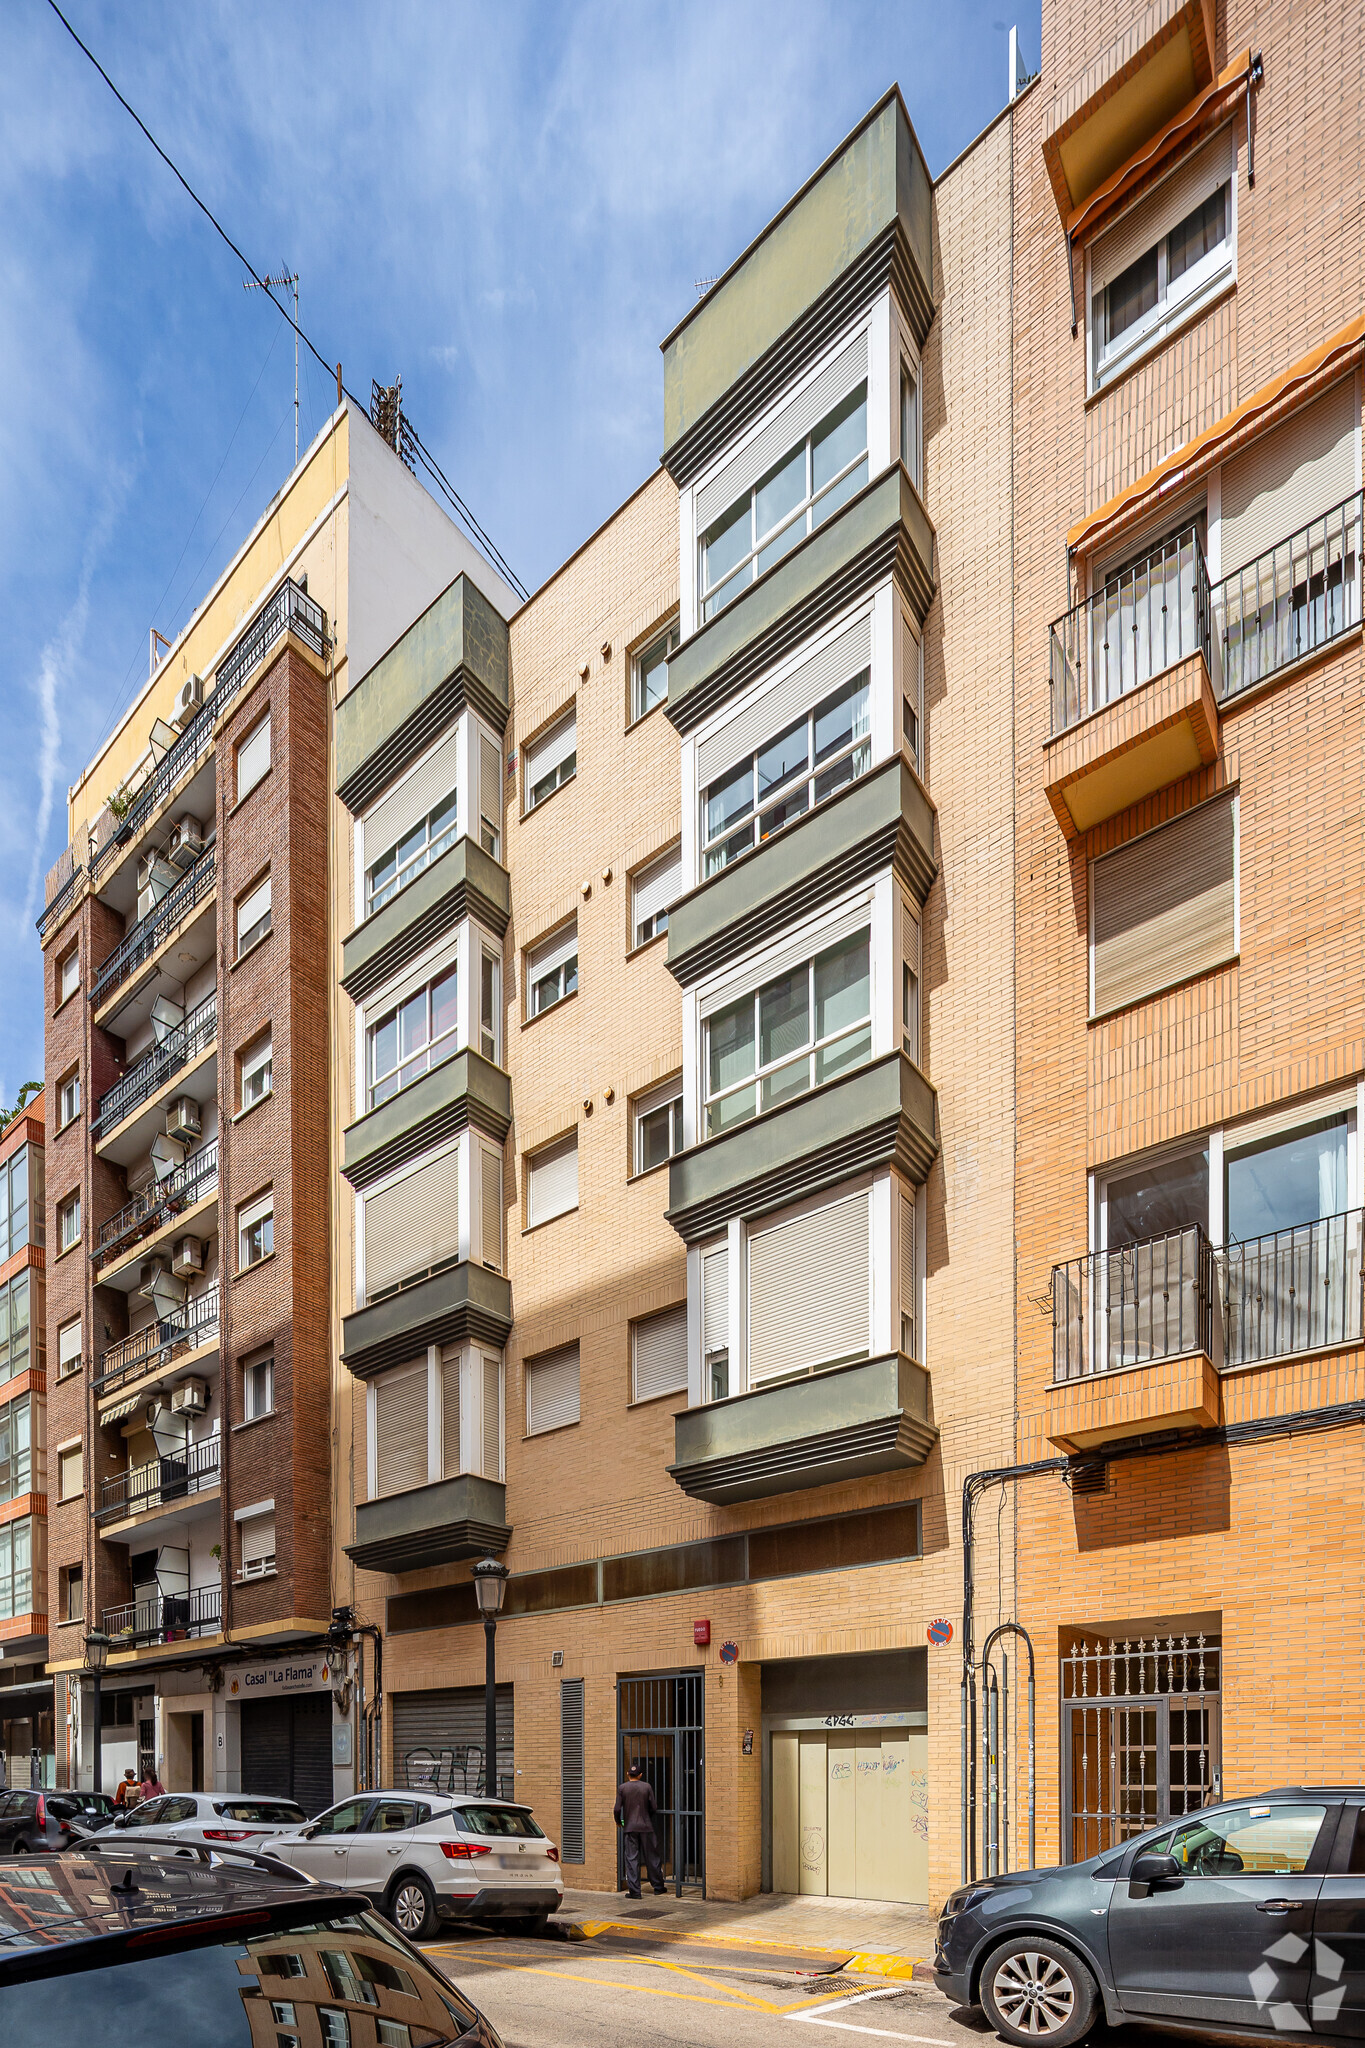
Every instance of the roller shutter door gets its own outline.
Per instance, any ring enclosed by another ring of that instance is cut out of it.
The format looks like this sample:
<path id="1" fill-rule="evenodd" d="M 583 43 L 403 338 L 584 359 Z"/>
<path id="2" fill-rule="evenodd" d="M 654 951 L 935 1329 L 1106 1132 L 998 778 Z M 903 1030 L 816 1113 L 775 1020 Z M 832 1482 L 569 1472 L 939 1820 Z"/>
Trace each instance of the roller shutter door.
<path id="1" fill-rule="evenodd" d="M 310 1816 L 321 1812 L 333 1802 L 331 1747 L 332 1702 L 329 1692 L 292 1698 L 244 1701 L 241 1707 L 240 1749 L 243 1792 L 253 1796 L 276 1796 L 295 1800 Z"/>
<path id="2" fill-rule="evenodd" d="M 430 1759 L 440 1760 L 442 1789 L 452 1790 L 451 1771 L 454 1766 L 453 1789 L 459 1792 L 479 1790 L 485 1737 L 485 1692 L 482 1686 L 391 1694 L 394 1783 L 401 1787 L 430 1782 Z M 515 1798 L 513 1687 L 510 1683 L 496 1687 L 496 1718 L 498 1749 L 498 1795 Z M 454 1765 L 455 1752 L 477 1751 L 467 1768 Z"/>

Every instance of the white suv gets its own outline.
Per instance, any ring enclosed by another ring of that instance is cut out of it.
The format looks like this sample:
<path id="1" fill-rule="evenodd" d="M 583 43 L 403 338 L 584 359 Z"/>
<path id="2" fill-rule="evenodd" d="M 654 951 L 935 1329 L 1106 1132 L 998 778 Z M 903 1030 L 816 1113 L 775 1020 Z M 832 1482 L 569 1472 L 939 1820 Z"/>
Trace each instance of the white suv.
<path id="1" fill-rule="evenodd" d="M 367 1893 L 409 1939 L 432 1938 L 442 1918 L 497 1919 L 521 1932 L 539 1932 L 562 1902 L 563 1888 L 557 1848 L 547 1839 L 527 1807 L 505 1801 L 381 1791 L 343 1801 L 294 1833 L 271 1843 L 271 1852 L 315 1877 Z"/>
<path id="2" fill-rule="evenodd" d="M 107 1831 L 111 1840 L 123 1832 L 155 1834 L 158 1839 L 177 1840 L 208 1847 L 227 1846 L 249 1849 L 281 1835 L 292 1834 L 307 1823 L 307 1815 L 295 1802 L 277 1797 L 254 1797 L 244 1794 L 199 1792 L 157 1795 L 117 1814 Z"/>

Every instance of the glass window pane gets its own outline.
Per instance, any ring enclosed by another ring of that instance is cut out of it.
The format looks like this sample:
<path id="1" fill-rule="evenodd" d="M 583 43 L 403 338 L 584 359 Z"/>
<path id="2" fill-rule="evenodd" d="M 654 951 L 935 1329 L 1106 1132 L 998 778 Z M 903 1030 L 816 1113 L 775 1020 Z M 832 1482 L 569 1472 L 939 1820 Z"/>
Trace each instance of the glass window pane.
<path id="1" fill-rule="evenodd" d="M 723 781 L 712 784 L 706 794 L 706 835 L 708 840 L 715 838 L 752 809 L 753 802 L 753 770 L 750 763 L 746 762 Z"/>
<path id="2" fill-rule="evenodd" d="M 748 1077 L 754 1072 L 755 1033 L 754 1000 L 750 995 L 739 1002 L 714 1014 L 707 1022 L 708 1092 L 713 1094 L 730 1085 Z"/>
<path id="3" fill-rule="evenodd" d="M 809 806 L 809 785 L 804 781 L 776 803 L 761 813 L 759 821 L 759 839 L 766 839 L 797 817 L 805 813 Z"/>
<path id="4" fill-rule="evenodd" d="M 703 574 L 705 588 L 714 589 L 734 566 L 748 553 L 751 545 L 750 522 L 750 501 L 747 495 L 711 526 L 703 539 Z"/>
<path id="5" fill-rule="evenodd" d="M 821 1085 L 864 1063 L 870 1058 L 871 1040 L 870 1026 L 866 1026 L 818 1050 L 816 1057 L 816 1086 Z"/>
<path id="6" fill-rule="evenodd" d="M 708 1136 L 714 1137 L 752 1118 L 756 1110 L 755 1087 L 751 1085 L 722 1097 L 708 1106 L 707 1116 Z"/>
<path id="7" fill-rule="evenodd" d="M 865 458 L 839 482 L 816 501 L 812 514 L 812 524 L 817 526 L 857 493 L 867 481 L 867 464 Z"/>
<path id="8" fill-rule="evenodd" d="M 816 1038 L 821 1039 L 867 1017 L 870 1011 L 869 935 L 864 931 L 823 955 L 815 962 Z"/>
<path id="9" fill-rule="evenodd" d="M 803 1054 L 800 1058 L 768 1074 L 763 1081 L 763 1109 L 768 1110 L 807 1092 L 810 1087 L 810 1054 Z"/>
<path id="10" fill-rule="evenodd" d="M 806 454 L 804 442 L 784 458 L 759 482 L 756 498 L 756 537 L 762 539 L 788 514 L 801 504 L 807 495 L 806 478 Z"/>
<path id="11" fill-rule="evenodd" d="M 804 718 L 760 751 L 757 758 L 758 793 L 760 802 L 773 790 L 797 773 L 805 770 L 808 762 L 808 720 Z"/>
<path id="12" fill-rule="evenodd" d="M 396 1011 L 379 1024 L 372 1033 L 372 1075 L 376 1078 L 387 1073 L 398 1064 L 398 1021 Z"/>
<path id="13" fill-rule="evenodd" d="M 817 707 L 814 714 L 815 760 L 817 764 L 869 733 L 869 672 L 864 671 Z"/>
<path id="14" fill-rule="evenodd" d="M 455 792 L 451 792 L 449 796 L 432 812 L 429 823 L 430 837 L 434 840 L 440 836 L 454 830 L 457 822 L 457 797 Z"/>
<path id="15" fill-rule="evenodd" d="M 1156 305 L 1158 293 L 1158 250 L 1153 248 L 1110 283 L 1105 292 L 1106 319 L 1105 324 L 1106 341 L 1112 342 L 1123 334 Z"/>
<path id="16" fill-rule="evenodd" d="M 454 1032 L 457 1024 L 458 1000 L 458 971 L 454 968 L 433 983 L 431 993 L 432 1024 L 431 1033 L 433 1040 Z"/>
<path id="17" fill-rule="evenodd" d="M 1229 187 L 1224 185 L 1172 231 L 1168 243 L 1168 283 L 1173 282 L 1226 239 Z"/>
<path id="18" fill-rule="evenodd" d="M 757 559 L 757 573 L 762 574 L 801 541 L 806 535 L 806 522 L 804 517 L 795 517 L 771 541 L 760 550 Z"/>
<path id="19" fill-rule="evenodd" d="M 853 391 L 817 426 L 812 437 L 813 489 L 817 493 L 850 462 L 867 449 L 866 382 Z"/>
<path id="20" fill-rule="evenodd" d="M 672 1113 L 672 1105 L 666 1104 L 641 1116 L 639 1123 L 639 1171 L 646 1171 L 665 1162 L 670 1156 L 670 1140 Z"/>
<path id="21" fill-rule="evenodd" d="M 805 963 L 762 988 L 759 997 L 760 1027 L 760 1064 L 766 1066 L 808 1044 L 810 1039 L 809 1000 L 809 969 Z"/>
<path id="22" fill-rule="evenodd" d="M 1347 1120 L 1345 1116 L 1269 1140 L 1228 1157 L 1226 1169 L 1226 1232 L 1228 1240 L 1245 1240 L 1338 1214 L 1347 1208 Z"/>
<path id="23" fill-rule="evenodd" d="M 405 1060 L 414 1052 L 426 1044 L 428 1036 L 427 990 L 422 990 L 403 1004 L 398 1014 L 400 1057 Z"/>
<path id="24" fill-rule="evenodd" d="M 1193 1224 L 1208 1229 L 1208 1152 L 1205 1148 L 1143 1168 L 1129 1175 L 1107 1182 L 1108 1229 L 1107 1242 L 1110 1248 L 1143 1241 Z"/>
<path id="25" fill-rule="evenodd" d="M 865 742 L 816 775 L 814 786 L 814 799 L 817 804 L 822 803 L 839 789 L 865 772 L 870 762 L 870 745 Z"/>
<path id="26" fill-rule="evenodd" d="M 705 861 L 705 875 L 709 877 L 750 849 L 753 843 L 753 827 L 751 821 L 729 838 L 707 849 Z"/>
<path id="27" fill-rule="evenodd" d="M 671 629 L 643 652 L 638 660 L 638 690 L 637 715 L 642 715 L 664 700 L 667 694 L 667 658 L 673 638 Z"/>

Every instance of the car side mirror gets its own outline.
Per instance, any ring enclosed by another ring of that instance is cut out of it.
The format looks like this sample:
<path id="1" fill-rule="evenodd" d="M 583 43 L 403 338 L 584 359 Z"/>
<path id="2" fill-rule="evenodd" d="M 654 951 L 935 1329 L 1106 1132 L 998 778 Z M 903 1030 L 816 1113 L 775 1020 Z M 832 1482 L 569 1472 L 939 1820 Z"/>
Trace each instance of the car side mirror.
<path id="1" fill-rule="evenodd" d="M 1145 1897 L 1153 1891 L 1184 1886 L 1184 1872 L 1178 1860 L 1170 1854 L 1148 1853 L 1136 1857 L 1129 1873 L 1130 1896 Z"/>
<path id="2" fill-rule="evenodd" d="M 317 1823 L 313 1823 L 300 1830 L 302 1838 L 311 1840 L 318 1831 Z"/>

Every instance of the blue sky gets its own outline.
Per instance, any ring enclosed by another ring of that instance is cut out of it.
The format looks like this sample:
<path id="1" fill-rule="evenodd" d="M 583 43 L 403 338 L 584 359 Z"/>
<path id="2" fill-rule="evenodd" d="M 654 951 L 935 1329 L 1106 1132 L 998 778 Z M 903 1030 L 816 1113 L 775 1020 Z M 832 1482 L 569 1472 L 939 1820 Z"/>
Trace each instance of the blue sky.
<path id="1" fill-rule="evenodd" d="M 400 371 L 413 424 L 525 583 L 532 589 L 651 471 L 662 439 L 660 340 L 695 299 L 695 279 L 718 274 L 894 79 L 900 84 L 934 174 L 996 114 L 1006 93 L 1008 23 L 1019 20 L 1026 61 L 1038 64 L 1039 0 L 1019 12 L 1005 0 L 757 0 L 534 4 L 534 0 L 296 4 L 67 3 L 73 24 L 258 270 L 299 269 L 302 323 L 357 394 Z M 173 637 L 292 465 L 292 340 L 41 0 L 6 0 L 0 14 L 0 625 L 0 1105 L 42 1070 L 41 962 L 34 925 L 45 873 L 65 841 L 65 791 L 146 673 L 149 627 Z M 314 364 L 302 370 L 303 445 L 328 413 L 328 383 Z"/>

